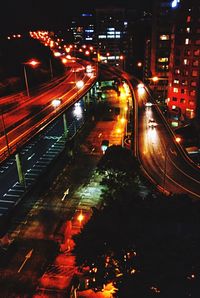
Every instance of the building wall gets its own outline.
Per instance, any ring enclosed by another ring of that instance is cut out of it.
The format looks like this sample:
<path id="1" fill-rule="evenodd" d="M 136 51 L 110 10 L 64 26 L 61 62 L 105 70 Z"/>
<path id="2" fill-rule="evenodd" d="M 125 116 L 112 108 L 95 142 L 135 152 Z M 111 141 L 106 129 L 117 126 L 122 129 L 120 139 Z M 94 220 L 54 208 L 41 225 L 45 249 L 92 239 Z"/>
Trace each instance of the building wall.
<path id="1" fill-rule="evenodd" d="M 120 68 L 124 68 L 125 58 L 127 55 L 127 46 L 129 38 L 128 37 L 128 23 L 126 17 L 126 13 L 125 9 L 117 8 L 107 8 L 105 9 L 96 9 L 96 42 L 98 47 L 99 55 L 100 53 L 102 63 L 108 63 L 114 66 L 119 66 Z"/>
<path id="2" fill-rule="evenodd" d="M 167 97 L 168 84 L 169 68 L 170 57 L 171 47 L 172 25 L 173 15 L 171 5 L 172 0 L 155 0 L 153 7 L 152 32 L 151 41 L 151 78 L 149 79 L 150 87 L 154 92 L 154 96 L 159 100 L 164 103 Z M 154 77 L 158 77 L 158 80 L 155 82 L 150 79 Z"/>
<path id="3" fill-rule="evenodd" d="M 185 119 L 189 119 L 194 118 L 197 114 L 197 110 L 199 103 L 199 93 L 200 61 L 200 2 L 196 0 L 184 0 L 180 2 L 180 6 L 176 13 L 173 36 L 172 49 L 170 59 L 170 70 L 168 100 L 168 106 L 170 110 L 174 110 L 178 112 L 181 112 Z"/>

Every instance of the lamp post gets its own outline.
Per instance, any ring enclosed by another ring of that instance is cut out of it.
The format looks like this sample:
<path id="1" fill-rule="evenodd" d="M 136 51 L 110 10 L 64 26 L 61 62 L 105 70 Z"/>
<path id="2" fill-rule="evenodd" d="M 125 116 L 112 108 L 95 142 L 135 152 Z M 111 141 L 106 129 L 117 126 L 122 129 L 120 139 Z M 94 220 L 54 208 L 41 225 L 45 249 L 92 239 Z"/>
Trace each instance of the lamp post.
<path id="1" fill-rule="evenodd" d="M 64 135 L 66 139 L 67 137 L 68 131 L 67 126 L 67 122 L 66 115 L 67 114 L 63 113 L 63 119 Z M 59 98 L 57 99 L 52 100 L 51 105 L 52 103 L 52 105 L 55 110 L 56 113 L 56 111 L 61 104 L 62 104 L 62 100 Z"/>
<path id="2" fill-rule="evenodd" d="M 77 215 L 77 219 L 80 225 L 81 226 L 84 219 L 84 216 L 81 209 L 80 212 L 78 216 Z"/>
<path id="3" fill-rule="evenodd" d="M 122 70 L 125 70 L 125 57 L 126 56 L 122 55 L 118 58 L 122 61 Z"/>
<path id="4" fill-rule="evenodd" d="M 53 71 L 51 57 L 49 60 L 50 72 L 50 76 L 52 80 L 53 78 Z"/>
<path id="5" fill-rule="evenodd" d="M 30 97 L 29 86 L 27 75 L 26 65 L 34 67 L 36 67 L 41 63 L 38 61 L 33 59 L 29 61 L 24 63 L 23 72 L 24 70 L 24 77 L 26 89 L 27 97 Z"/>
<path id="6" fill-rule="evenodd" d="M 6 143 L 7 151 L 10 157 L 10 150 L 9 146 L 8 137 L 6 131 L 6 129 L 4 119 L 3 111 L 1 111 L 1 113 L 2 125 L 5 138 Z"/>
<path id="7" fill-rule="evenodd" d="M 157 93 L 157 89 L 156 85 L 159 81 L 163 81 L 163 84 L 161 85 L 163 92 L 164 101 L 166 101 L 167 90 L 167 86 L 168 78 L 166 77 L 161 77 L 153 76 L 155 77 L 150 77 L 147 79 L 153 82 L 153 91 L 155 96 Z"/>
<path id="8" fill-rule="evenodd" d="M 167 143 L 167 146 L 166 144 L 164 151 L 165 149 L 164 160 L 164 164 L 163 179 L 163 192 L 164 194 L 166 190 L 165 186 L 166 182 L 167 170 L 167 165 L 168 155 L 169 147 L 169 143 Z M 180 143 L 181 142 L 181 138 L 180 137 L 176 137 L 175 139 L 176 143 Z"/>

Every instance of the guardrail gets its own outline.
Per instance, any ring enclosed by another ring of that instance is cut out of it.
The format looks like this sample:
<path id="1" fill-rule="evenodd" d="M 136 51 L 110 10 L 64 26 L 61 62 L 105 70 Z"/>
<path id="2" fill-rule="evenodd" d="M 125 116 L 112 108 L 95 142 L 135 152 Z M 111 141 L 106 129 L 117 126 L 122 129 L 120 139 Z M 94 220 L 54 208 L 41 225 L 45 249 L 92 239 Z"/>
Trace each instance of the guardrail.
<path id="1" fill-rule="evenodd" d="M 93 87 L 96 82 L 97 78 L 95 78 L 95 80 L 90 84 L 92 85 L 87 86 L 84 92 L 79 91 L 78 94 L 76 91 L 73 95 L 70 101 L 65 104 L 60 107 L 62 108 L 58 108 L 56 112 L 54 111 L 45 119 L 40 119 L 40 123 L 39 121 L 38 124 L 34 129 L 27 132 L 26 136 L 20 138 L 20 141 L 13 144 L 13 145 L 9 143 L 9 147 L 10 155 L 7 149 L 4 150 L 0 155 L 0 164 L 12 155 L 22 147 L 39 132 L 45 128 L 50 124 L 58 117 L 62 114 L 76 102 L 82 97 L 86 95 L 89 90 Z M 30 115 L 23 119 L 23 121 L 29 119 Z M 45 108 L 49 106 L 49 103 L 47 103 Z M 16 122 L 13 127 L 13 128 L 16 127 Z M 18 121 L 21 123 L 22 119 L 21 121 Z M 44 111 L 44 110 L 45 109 L 41 110 Z"/>

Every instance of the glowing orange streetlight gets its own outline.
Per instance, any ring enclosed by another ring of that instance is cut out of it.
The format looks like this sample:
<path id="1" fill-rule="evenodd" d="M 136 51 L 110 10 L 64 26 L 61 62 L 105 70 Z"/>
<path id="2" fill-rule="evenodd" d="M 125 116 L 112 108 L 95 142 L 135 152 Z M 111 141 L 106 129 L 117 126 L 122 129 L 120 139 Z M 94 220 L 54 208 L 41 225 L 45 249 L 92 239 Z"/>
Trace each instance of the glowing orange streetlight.
<path id="1" fill-rule="evenodd" d="M 175 139 L 177 143 L 180 143 L 181 142 L 181 138 L 180 137 L 176 137 Z"/>
<path id="2" fill-rule="evenodd" d="M 31 60 L 24 64 L 28 65 L 27 64 L 34 67 L 38 66 L 40 63 L 40 62 L 34 59 Z"/>
<path id="3" fill-rule="evenodd" d="M 160 79 L 156 76 L 154 76 L 153 78 L 152 76 L 152 81 L 155 82 L 156 82 Z"/>
<path id="4" fill-rule="evenodd" d="M 79 222 L 81 226 L 83 219 L 84 221 L 84 216 L 82 212 L 82 210 L 80 210 L 80 212 L 77 218 L 77 219 Z"/>
<path id="5" fill-rule="evenodd" d="M 65 64 L 67 63 L 67 58 L 62 58 L 62 63 Z"/>
<path id="6" fill-rule="evenodd" d="M 85 53 L 86 56 L 89 56 L 90 55 L 90 51 L 88 50 L 86 50 Z"/>
<path id="7" fill-rule="evenodd" d="M 40 63 L 38 60 L 32 59 L 30 61 L 23 63 L 24 65 L 23 69 L 24 71 L 24 76 L 26 88 L 27 96 L 30 97 L 29 87 L 28 82 L 26 69 L 26 65 L 34 67 L 37 67 Z"/>

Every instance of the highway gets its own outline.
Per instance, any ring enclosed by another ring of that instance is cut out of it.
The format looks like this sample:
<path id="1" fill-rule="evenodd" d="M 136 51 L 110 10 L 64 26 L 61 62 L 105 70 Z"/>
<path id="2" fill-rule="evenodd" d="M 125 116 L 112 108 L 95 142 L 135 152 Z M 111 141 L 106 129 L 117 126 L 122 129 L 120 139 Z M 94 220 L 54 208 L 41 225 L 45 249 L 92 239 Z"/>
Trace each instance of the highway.
<path id="1" fill-rule="evenodd" d="M 81 64 L 75 62 L 73 69 L 69 72 L 67 72 L 65 78 L 61 80 L 55 81 L 53 86 L 46 87 L 47 90 L 38 90 L 40 91 L 38 96 L 36 95 L 28 100 L 22 102 L 16 107 L 8 111 L 1 115 L 0 128 L 0 159 L 1 161 L 8 157 L 8 150 L 11 154 L 14 152 L 25 143 L 34 135 L 62 112 L 70 106 L 88 90 L 95 81 L 96 77 L 90 73 L 89 74 L 85 72 L 85 67 Z M 55 109 L 52 105 L 52 100 L 57 99 L 58 97 L 61 101 L 60 106 Z M 76 83 L 81 80 L 84 83 L 82 87 L 77 87 Z M 11 97 L 9 102 L 13 102 Z"/>

